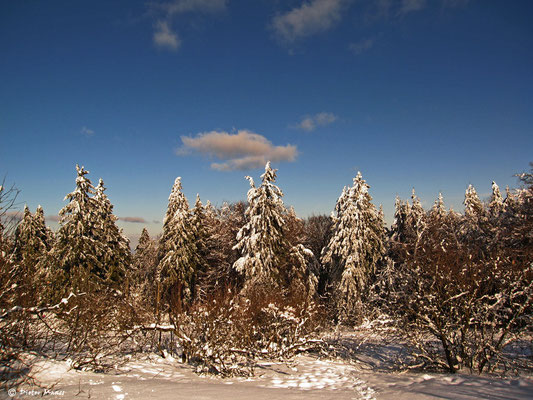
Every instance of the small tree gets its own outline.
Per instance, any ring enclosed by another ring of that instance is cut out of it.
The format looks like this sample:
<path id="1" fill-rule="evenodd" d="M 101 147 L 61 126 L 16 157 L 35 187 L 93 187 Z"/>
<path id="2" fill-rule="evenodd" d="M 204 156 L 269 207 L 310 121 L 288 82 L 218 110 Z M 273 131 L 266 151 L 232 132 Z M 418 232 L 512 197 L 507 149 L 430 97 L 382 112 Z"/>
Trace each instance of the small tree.
<path id="1" fill-rule="evenodd" d="M 106 271 L 106 280 L 113 282 L 122 282 L 131 263 L 131 255 L 129 245 L 129 240 L 124 236 L 122 231 L 116 224 L 117 218 L 113 213 L 113 206 L 105 193 L 104 181 L 100 178 L 98 186 L 95 189 L 94 199 L 96 210 L 96 219 L 95 223 L 97 231 L 97 240 L 104 245 L 100 248 L 104 251 L 99 255 L 99 259 L 104 263 Z"/>
<path id="2" fill-rule="evenodd" d="M 196 240 L 196 234 L 189 211 L 189 205 L 185 196 L 182 192 L 181 178 L 177 177 L 170 195 L 161 238 L 159 245 L 159 260 L 157 272 L 157 279 L 159 286 L 159 290 L 157 303 L 167 307 L 169 311 L 181 311 L 185 305 L 189 304 L 194 295 L 194 287 L 197 271 L 202 262 Z"/>
<path id="3" fill-rule="evenodd" d="M 333 235 L 328 245 L 323 251 L 322 262 L 330 265 L 335 272 L 336 284 L 333 295 L 339 310 L 341 321 L 353 317 L 360 307 L 361 296 L 366 288 L 369 278 L 384 255 L 384 235 L 383 224 L 368 192 L 369 186 L 363 179 L 360 171 L 353 181 L 353 186 L 349 188 L 344 188 L 337 202 L 336 213 L 333 224 Z"/>
<path id="4" fill-rule="evenodd" d="M 97 211 L 95 202 L 91 196 L 94 192 L 94 187 L 86 175 L 90 172 L 76 165 L 77 174 L 75 190 L 64 197 L 70 202 L 60 210 L 60 227 L 57 233 L 57 239 L 50 255 L 50 259 L 54 261 L 54 268 L 50 271 L 52 275 L 50 281 L 53 292 L 52 297 L 57 298 L 66 293 L 71 289 L 75 291 L 93 291 L 99 288 L 105 280 L 105 266 L 98 257 L 103 251 L 102 244 L 96 238 L 95 216 Z"/>

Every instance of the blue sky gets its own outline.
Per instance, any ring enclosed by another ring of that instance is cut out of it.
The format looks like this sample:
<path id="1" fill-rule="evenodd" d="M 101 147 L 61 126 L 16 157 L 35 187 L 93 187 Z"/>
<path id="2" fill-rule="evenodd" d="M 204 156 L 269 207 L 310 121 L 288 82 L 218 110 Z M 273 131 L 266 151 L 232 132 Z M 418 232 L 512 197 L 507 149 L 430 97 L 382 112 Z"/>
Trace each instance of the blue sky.
<path id="1" fill-rule="evenodd" d="M 94 183 L 103 177 L 117 216 L 144 219 L 146 223 L 119 222 L 132 237 L 146 225 L 152 234 L 158 233 L 174 177 L 181 176 L 186 196 L 192 204 L 197 193 L 216 204 L 244 199 L 249 185 L 243 175 L 253 175 L 258 182 L 264 160 L 272 158 L 287 205 L 293 205 L 300 216 L 331 212 L 341 190 L 361 170 L 376 204 L 382 204 L 390 223 L 396 194 L 408 199 L 413 186 L 428 208 L 441 190 L 447 206 L 461 211 L 465 187 L 471 182 L 482 196 L 489 195 L 492 179 L 502 187 L 517 185 L 513 174 L 525 170 L 533 159 L 533 5 L 530 1 L 400 0 L 225 1 L 221 0 L 125 1 L 49 1 L 0 1 L 0 173 L 21 190 L 20 200 L 33 210 L 41 203 L 47 215 L 58 215 L 65 195 L 73 189 L 76 163 L 86 166 Z"/>

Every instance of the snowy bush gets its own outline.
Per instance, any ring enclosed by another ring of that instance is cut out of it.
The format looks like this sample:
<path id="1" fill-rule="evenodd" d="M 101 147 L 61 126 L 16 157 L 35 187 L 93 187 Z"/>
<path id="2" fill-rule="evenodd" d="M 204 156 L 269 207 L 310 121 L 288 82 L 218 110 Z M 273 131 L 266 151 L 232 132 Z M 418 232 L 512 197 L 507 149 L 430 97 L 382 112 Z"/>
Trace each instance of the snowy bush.
<path id="1" fill-rule="evenodd" d="M 175 316 L 175 334 L 183 359 L 196 366 L 198 372 L 208 372 L 224 375 L 252 375 L 257 359 L 287 360 L 299 352 L 310 350 L 321 341 L 314 339 L 321 322 L 321 315 L 316 305 L 299 299 L 283 300 L 276 296 L 269 295 L 263 292 L 247 298 L 227 296 L 221 296 L 193 306 L 188 312 Z"/>
<path id="2" fill-rule="evenodd" d="M 466 208 L 465 216 L 445 211 L 440 197 L 424 220 L 422 230 L 416 232 L 411 224 L 401 235 L 394 231 L 390 254 L 392 260 L 382 272 L 374 290 L 376 306 L 395 317 L 399 326 L 410 341 L 424 364 L 444 367 L 452 373 L 464 367 L 478 372 L 510 367 L 513 362 L 505 357 L 505 347 L 520 339 L 532 329 L 533 293 L 533 249 L 531 235 L 532 189 L 518 191 L 507 199 L 507 211 L 490 222 L 472 186 L 467 191 L 465 202 Z"/>

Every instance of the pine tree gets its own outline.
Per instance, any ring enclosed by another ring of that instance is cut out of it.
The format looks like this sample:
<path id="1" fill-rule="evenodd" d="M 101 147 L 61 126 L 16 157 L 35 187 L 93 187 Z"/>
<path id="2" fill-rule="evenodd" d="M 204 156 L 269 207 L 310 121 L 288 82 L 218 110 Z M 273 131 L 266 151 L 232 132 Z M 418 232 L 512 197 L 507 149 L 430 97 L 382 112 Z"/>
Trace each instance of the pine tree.
<path id="1" fill-rule="evenodd" d="M 492 193 L 489 204 L 489 210 L 491 217 L 495 218 L 499 217 L 501 213 L 505 211 L 505 206 L 504 201 L 499 188 L 497 184 L 493 180 L 492 185 Z"/>
<path id="2" fill-rule="evenodd" d="M 477 194 L 475 188 L 471 185 L 469 185 L 465 193 L 465 198 L 464 202 L 465 208 L 465 215 L 466 219 L 470 221 L 474 224 L 479 224 L 484 218 L 485 211 L 482 203 Z"/>
<path id="3" fill-rule="evenodd" d="M 419 238 L 421 234 L 424 230 L 426 226 L 426 220 L 427 216 L 421 204 L 420 199 L 416 195 L 413 187 L 411 198 L 412 202 L 407 218 L 407 224 L 409 235 L 415 242 Z"/>
<path id="4" fill-rule="evenodd" d="M 188 202 L 182 191 L 181 178 L 177 177 L 175 181 L 169 199 L 166 215 L 164 220 L 163 233 L 159 243 L 158 270 L 159 295 L 162 305 L 170 307 L 169 310 L 180 311 L 193 299 L 195 282 L 197 271 L 202 262 L 200 258 Z M 161 303 L 158 298 L 157 304 Z"/>
<path id="5" fill-rule="evenodd" d="M 133 293 L 137 293 L 151 306 L 155 309 L 157 293 L 157 284 L 156 280 L 158 260 L 158 252 L 157 243 L 151 239 L 146 228 L 143 228 L 138 244 L 132 257 L 132 269 L 129 275 Z"/>
<path id="6" fill-rule="evenodd" d="M 51 245 L 51 232 L 45 225 L 44 214 L 40 205 L 33 216 L 28 207 L 25 206 L 22 220 L 15 230 L 13 243 L 12 260 L 15 264 L 15 279 L 20 288 L 19 293 L 24 294 L 24 299 L 20 299 L 21 303 L 35 305 L 39 298 L 41 291 L 40 285 L 45 275 L 46 258 Z"/>
<path id="7" fill-rule="evenodd" d="M 139 254 L 144 252 L 150 245 L 152 241 L 146 228 L 143 228 L 143 229 L 139 238 L 139 240 L 135 250 L 135 254 Z"/>
<path id="8" fill-rule="evenodd" d="M 439 195 L 435 201 L 433 206 L 429 213 L 430 218 L 441 219 L 445 217 L 447 213 L 445 208 L 442 194 L 439 191 Z"/>
<path id="9" fill-rule="evenodd" d="M 332 269 L 336 271 L 336 286 L 334 290 L 334 297 L 340 310 L 340 319 L 353 315 L 369 280 L 370 275 L 374 272 L 377 264 L 383 256 L 384 250 L 383 236 L 384 236 L 383 224 L 368 192 L 369 186 L 363 179 L 360 171 L 353 181 L 353 186 L 349 188 L 344 188 L 336 204 L 336 214 L 333 225 L 333 235 L 328 245 L 323 252 L 322 263 L 332 265 Z"/>
<path id="10" fill-rule="evenodd" d="M 117 218 L 113 213 L 113 206 L 105 193 L 104 181 L 100 178 L 98 186 L 95 189 L 94 199 L 96 210 L 95 218 L 96 216 L 95 227 L 97 239 L 102 245 L 100 248 L 104 252 L 98 256 L 105 266 L 106 272 L 106 280 L 113 282 L 121 282 L 124 278 L 127 270 L 131 262 L 131 257 L 129 245 L 129 240 L 124 236 L 122 231 L 116 224 Z"/>
<path id="11" fill-rule="evenodd" d="M 31 244 L 33 237 L 33 218 L 31 213 L 27 205 L 24 206 L 23 216 L 21 221 L 15 230 L 13 245 L 14 245 L 13 254 L 13 258 L 15 262 L 21 262 L 25 257 L 25 253 L 29 250 L 31 250 Z"/>
<path id="12" fill-rule="evenodd" d="M 259 187 L 256 187 L 252 178 L 247 176 L 251 187 L 247 194 L 248 206 L 245 213 L 247 222 L 239 231 L 237 235 L 237 244 L 234 248 L 240 251 L 241 256 L 232 266 L 240 273 L 244 275 L 245 283 L 245 288 L 250 287 L 258 283 L 266 283 L 275 284 L 278 280 L 279 273 L 280 255 L 284 247 L 284 221 L 283 216 L 286 211 L 282 200 L 283 192 L 274 184 L 277 170 L 271 168 L 270 162 L 266 162 L 265 173 L 261 175 L 262 183 Z"/>
<path id="13" fill-rule="evenodd" d="M 76 164 L 77 175 L 75 190 L 64 197 L 70 202 L 60 212 L 60 227 L 57 233 L 57 238 L 50 254 L 50 259 L 56 268 L 52 272 L 51 280 L 56 286 L 54 295 L 64 294 L 66 290 L 83 291 L 96 291 L 112 287 L 119 287 L 123 276 L 124 266 L 128 264 L 128 243 L 122 236 L 115 224 L 116 217 L 112 213 L 112 206 L 107 198 L 103 193 L 103 184 L 99 185 L 98 192 L 86 176 L 90 172 Z M 97 193 L 94 197 L 90 195 Z"/>
<path id="14" fill-rule="evenodd" d="M 394 220 L 390 232 L 391 240 L 402 243 L 405 243 L 408 233 L 408 218 L 410 211 L 410 207 L 408 202 L 402 202 L 398 195 L 395 201 L 395 209 Z"/>
<path id="15" fill-rule="evenodd" d="M 35 235 L 39 238 L 40 243 L 42 243 L 42 249 L 45 249 L 45 251 L 49 251 L 51 249 L 54 239 L 54 235 L 51 229 L 46 226 L 45 222 L 44 211 L 40 204 L 38 206 L 35 213 L 33 219 Z"/>

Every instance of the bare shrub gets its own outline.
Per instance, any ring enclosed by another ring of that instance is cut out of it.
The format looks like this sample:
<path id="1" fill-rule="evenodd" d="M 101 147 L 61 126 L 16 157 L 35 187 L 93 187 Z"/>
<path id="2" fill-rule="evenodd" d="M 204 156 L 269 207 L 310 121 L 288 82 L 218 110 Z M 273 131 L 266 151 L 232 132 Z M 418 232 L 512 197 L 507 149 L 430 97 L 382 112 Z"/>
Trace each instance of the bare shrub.
<path id="1" fill-rule="evenodd" d="M 196 366 L 198 372 L 207 372 L 219 374 L 224 376 L 253 374 L 256 362 L 259 358 L 266 359 L 287 360 L 299 352 L 309 350 L 322 341 L 314 338 L 321 324 L 321 314 L 317 304 L 300 299 L 292 298 L 283 299 L 271 294 L 255 292 L 247 298 L 235 297 L 230 293 L 223 293 L 202 303 L 194 304 L 187 313 L 181 313 L 174 316 L 175 335 L 182 357 L 188 362 Z"/>

